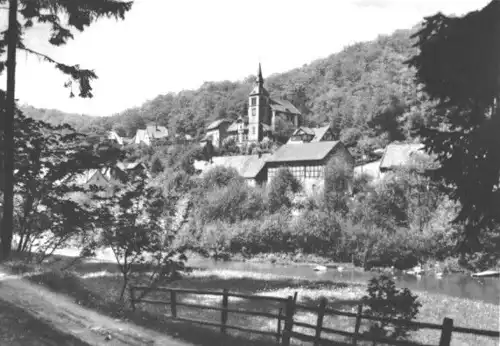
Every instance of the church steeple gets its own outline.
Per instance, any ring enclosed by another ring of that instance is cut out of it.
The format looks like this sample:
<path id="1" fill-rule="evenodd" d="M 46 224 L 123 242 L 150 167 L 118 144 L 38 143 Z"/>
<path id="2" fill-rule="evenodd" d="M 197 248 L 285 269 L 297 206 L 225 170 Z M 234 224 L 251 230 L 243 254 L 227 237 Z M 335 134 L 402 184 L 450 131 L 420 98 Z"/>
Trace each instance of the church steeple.
<path id="1" fill-rule="evenodd" d="M 256 82 L 261 88 L 263 86 L 264 80 L 262 76 L 261 63 L 259 62 L 258 72 Z"/>
<path id="2" fill-rule="evenodd" d="M 249 96 L 248 109 L 248 140 L 255 142 L 262 140 L 263 136 L 262 124 L 266 125 L 270 125 L 270 107 L 269 94 L 264 87 L 264 81 L 260 62 L 259 61 L 258 71 L 254 86 Z"/>

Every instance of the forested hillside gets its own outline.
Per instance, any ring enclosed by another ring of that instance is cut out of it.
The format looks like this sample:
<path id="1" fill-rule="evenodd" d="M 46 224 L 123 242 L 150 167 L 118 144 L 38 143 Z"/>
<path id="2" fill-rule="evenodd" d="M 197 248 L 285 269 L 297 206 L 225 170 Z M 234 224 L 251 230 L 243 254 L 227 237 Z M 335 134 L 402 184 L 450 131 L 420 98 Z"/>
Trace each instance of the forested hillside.
<path id="1" fill-rule="evenodd" d="M 411 130 L 423 119 L 422 115 L 427 102 L 419 97 L 413 81 L 414 72 L 403 63 L 417 52 L 410 37 L 412 30 L 400 30 L 389 36 L 381 36 L 374 41 L 355 44 L 336 54 L 282 74 L 276 74 L 266 78 L 266 86 L 272 95 L 290 100 L 303 112 L 305 124 L 312 125 L 327 122 L 331 123 L 339 137 L 349 144 L 365 144 L 383 144 L 389 140 L 403 140 L 411 137 Z M 91 118 L 78 115 L 66 115 L 52 111 L 46 111 L 40 116 L 31 108 L 27 115 L 54 121 L 68 121 L 80 130 L 87 132 L 96 132 L 113 129 L 125 136 L 132 136 L 136 129 L 156 120 L 159 124 L 168 126 L 169 130 L 175 133 L 201 135 L 205 129 L 199 124 L 206 124 L 215 119 L 227 117 L 235 119 L 239 115 L 246 114 L 247 98 L 255 77 L 251 75 L 243 81 L 234 82 L 226 81 L 205 83 L 198 89 L 160 95 L 139 107 L 126 110 L 110 117 Z"/>

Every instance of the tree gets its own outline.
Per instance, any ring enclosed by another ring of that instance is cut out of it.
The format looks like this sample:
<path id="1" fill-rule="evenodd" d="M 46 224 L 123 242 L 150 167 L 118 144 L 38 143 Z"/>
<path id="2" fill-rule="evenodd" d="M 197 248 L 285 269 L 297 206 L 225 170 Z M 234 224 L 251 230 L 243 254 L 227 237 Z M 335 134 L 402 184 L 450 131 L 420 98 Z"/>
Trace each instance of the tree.
<path id="1" fill-rule="evenodd" d="M 7 46 L 7 61 L 0 61 L 0 74 L 7 66 L 7 85 L 6 96 L 0 105 L 4 121 L 2 125 L 3 136 L 2 140 L 4 181 L 4 196 L 1 239 L 2 243 L 2 256 L 5 260 L 10 254 L 13 231 L 13 218 L 14 206 L 13 202 L 14 190 L 14 120 L 16 107 L 15 102 L 15 84 L 16 50 L 19 49 L 37 56 L 50 63 L 57 69 L 69 77 L 66 87 L 70 88 L 70 97 L 75 96 L 72 87 L 74 83 L 79 87 L 78 97 L 92 97 L 92 90 L 90 82 L 98 77 L 92 70 L 82 69 L 77 65 L 72 66 L 61 63 L 44 54 L 35 51 L 24 45 L 22 39 L 24 31 L 36 23 L 49 23 L 52 29 L 49 43 L 56 46 L 64 45 L 68 40 L 73 38 L 72 28 L 82 31 L 93 22 L 104 16 L 124 19 L 124 14 L 132 7 L 132 2 L 122 2 L 115 0 L 104 0 L 96 1 L 92 0 L 70 1 L 59 0 L 49 1 L 17 0 L 9 0 L 9 24 L 0 41 L 0 55 L 4 53 Z M 25 22 L 18 23 L 18 12 Z M 63 14 L 67 19 L 67 23 L 63 24 L 61 18 Z M 0 4 L 4 4 L 7 0 L 0 0 Z"/>
<path id="2" fill-rule="evenodd" d="M 151 173 L 155 175 L 160 174 L 162 171 L 163 173 L 164 168 L 163 164 L 161 160 L 158 156 L 155 156 L 151 164 Z"/>
<path id="3" fill-rule="evenodd" d="M 419 48 L 419 52 L 406 63 L 416 69 L 416 82 L 436 105 L 429 116 L 439 120 L 440 126 L 425 126 L 420 132 L 428 151 L 437 155 L 440 166 L 435 173 L 436 178 L 443 179 L 453 199 L 460 202 L 461 209 L 454 222 L 464 226 L 463 236 L 459 244 L 462 251 L 478 250 L 480 231 L 500 221 L 499 206 L 500 193 L 498 189 L 500 172 L 500 105 L 500 43 L 498 39 L 500 32 L 500 1 L 492 1 L 486 7 L 479 11 L 472 12 L 463 17 L 448 17 L 440 13 L 426 18 L 420 30 L 413 37 L 417 39 L 415 46 Z"/>
<path id="4" fill-rule="evenodd" d="M 160 274 L 165 272 L 162 268 L 166 265 L 170 266 L 174 252 L 169 250 L 169 245 L 175 236 L 167 230 L 164 223 L 165 207 L 165 201 L 161 195 L 161 191 L 153 187 L 148 187 L 145 174 L 138 174 L 126 185 L 119 186 L 110 197 L 101 200 L 100 216 L 98 221 L 101 232 L 100 246 L 112 248 L 118 266 L 123 276 L 123 284 L 120 296 L 122 301 L 126 289 L 130 282 L 132 275 L 140 264 L 155 268 Z"/>
<path id="5" fill-rule="evenodd" d="M 300 181 L 296 178 L 288 168 L 279 168 L 274 177 L 269 184 L 268 197 L 268 201 L 269 211 L 273 213 L 284 207 L 289 209 L 292 205 L 292 199 L 290 195 L 299 192 L 302 188 Z"/>
<path id="6" fill-rule="evenodd" d="M 17 203 L 16 208 L 16 232 L 19 236 L 18 251 L 30 251 L 34 244 L 40 257 L 50 254 L 72 237 L 81 236 L 92 228 L 94 215 L 92 205 L 77 202 L 74 197 L 75 193 L 91 193 L 85 188 L 71 183 L 73 177 L 89 169 L 99 169 L 104 166 L 113 165 L 121 156 L 121 150 L 109 143 L 94 143 L 86 141 L 86 136 L 77 133 L 69 126 L 54 126 L 25 117 L 18 111 L 15 120 L 15 186 L 14 190 Z"/>
<path id="7" fill-rule="evenodd" d="M 325 171 L 325 183 L 324 190 L 325 206 L 328 211 L 333 212 L 339 212 L 343 214 L 347 213 L 348 210 L 347 205 L 347 198 L 350 193 L 353 180 L 353 167 L 342 157 L 333 157 L 326 166 Z"/>

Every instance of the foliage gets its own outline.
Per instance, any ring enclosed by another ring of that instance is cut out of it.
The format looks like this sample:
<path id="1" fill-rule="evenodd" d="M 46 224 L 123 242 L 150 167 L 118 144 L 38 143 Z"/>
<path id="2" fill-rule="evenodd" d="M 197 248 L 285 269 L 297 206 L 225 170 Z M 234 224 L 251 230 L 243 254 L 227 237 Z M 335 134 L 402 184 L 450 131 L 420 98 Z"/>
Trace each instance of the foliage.
<path id="1" fill-rule="evenodd" d="M 268 187 L 268 207 L 270 212 L 273 213 L 282 208 L 290 208 L 292 205 L 292 194 L 299 192 L 302 188 L 301 184 L 288 168 L 279 168 L 276 173 L 273 179 L 269 182 Z"/>
<path id="2" fill-rule="evenodd" d="M 417 39 L 416 46 L 420 50 L 407 63 L 416 69 L 416 82 L 421 85 L 422 89 L 435 104 L 426 117 L 433 118 L 420 131 L 428 151 L 436 154 L 441 165 L 435 174 L 449 187 L 452 198 L 460 202 L 461 209 L 454 222 L 465 225 L 461 245 L 462 251 L 473 251 L 479 249 L 479 235 L 482 230 L 492 226 L 499 221 L 498 205 L 499 195 L 498 188 L 500 169 L 500 145 L 498 138 L 500 111 L 498 107 L 500 91 L 498 76 L 500 72 L 500 48 L 497 38 L 500 28 L 500 2 L 493 1 L 480 11 L 471 12 L 463 17 L 448 17 L 440 13 L 425 19 L 420 29 L 413 37 Z"/>
<path id="3" fill-rule="evenodd" d="M 365 314 L 381 318 L 388 318 L 406 321 L 411 321 L 415 319 L 421 306 L 417 296 L 412 294 L 410 290 L 406 288 L 401 290 L 396 288 L 394 281 L 384 275 L 370 280 L 367 290 L 368 295 L 363 297 L 363 303 L 369 307 L 365 312 Z M 396 339 L 403 339 L 408 337 L 410 332 L 416 328 L 403 324 L 396 324 L 384 321 L 372 322 L 370 329 L 367 333 L 373 336 L 380 337 L 388 337 Z"/>
<path id="4" fill-rule="evenodd" d="M 175 254 L 168 249 L 173 239 L 173 235 L 166 232 L 162 220 L 165 204 L 160 192 L 156 189 L 147 186 L 145 176 L 137 175 L 130 183 L 115 190 L 113 195 L 102 200 L 100 211 L 99 226 L 101 230 L 100 246 L 111 248 L 114 254 L 119 268 L 123 276 L 123 284 L 120 297 L 122 298 L 129 283 L 131 274 L 137 269 L 138 265 L 145 264 L 156 268 L 158 272 L 153 272 L 159 280 L 165 273 L 171 273 L 172 262 L 171 257 Z"/>
<path id="5" fill-rule="evenodd" d="M 348 212 L 347 199 L 350 194 L 353 178 L 353 167 L 342 157 L 336 156 L 330 159 L 325 168 L 325 177 L 324 194 L 326 210 L 330 212 L 337 212 L 344 214 Z"/>
<path id="6" fill-rule="evenodd" d="M 224 156 L 239 155 L 240 153 L 240 149 L 237 145 L 236 137 L 232 136 L 231 137 L 227 137 L 223 142 L 221 148 L 219 148 L 218 152 L 219 156 Z"/>
<path id="7" fill-rule="evenodd" d="M 201 180 L 201 186 L 206 190 L 214 188 L 219 188 L 227 186 L 231 183 L 235 182 L 239 184 L 244 183 L 243 179 L 236 170 L 236 169 L 223 166 L 215 166 L 204 174 Z"/>
<path id="8" fill-rule="evenodd" d="M 247 186 L 245 182 L 241 182 L 241 180 L 236 180 L 231 182 L 226 186 L 219 186 L 219 188 L 214 188 L 208 191 L 201 199 L 196 202 L 196 214 L 198 218 L 204 222 L 210 222 L 218 220 L 231 223 L 247 219 L 252 219 L 259 218 L 264 212 L 265 205 L 262 193 L 255 188 Z"/>
<path id="9" fill-rule="evenodd" d="M 66 44 L 68 40 L 74 38 L 72 28 L 81 31 L 102 17 L 114 17 L 118 19 L 124 19 L 125 13 L 131 9 L 132 2 L 124 2 L 113 0 L 103 0 L 98 3 L 94 1 L 81 1 L 77 2 L 57 1 L 42 2 L 27 0 L 14 0 L 8 2 L 9 21 L 7 30 L 2 32 L 0 38 L 0 57 L 7 52 L 7 60 L 0 60 L 0 75 L 7 66 L 7 87 L 4 94 L 0 89 L 0 112 L 2 116 L 1 137 L 2 165 L 4 186 L 3 187 L 3 207 L 1 241 L 2 245 L 2 257 L 5 259 L 9 257 L 11 249 L 14 226 L 14 170 L 15 130 L 14 126 L 16 113 L 15 85 L 16 75 L 16 53 L 18 49 L 23 50 L 27 53 L 34 55 L 48 63 L 68 77 L 64 87 L 70 88 L 70 97 L 74 97 L 73 84 L 79 88 L 78 96 L 84 98 L 93 96 L 92 92 L 91 81 L 98 77 L 93 70 L 81 69 L 79 65 L 69 65 L 56 61 L 48 55 L 36 51 L 25 45 L 23 40 L 26 29 L 33 27 L 35 23 L 49 24 L 51 28 L 51 35 L 48 41 L 51 45 L 58 46 Z M 18 22 L 19 14 L 22 18 L 22 23 Z M 62 22 L 61 18 L 66 19 L 66 24 Z M 1 0 L 1 5 L 7 1 Z"/>
<path id="10" fill-rule="evenodd" d="M 15 119 L 15 146 L 16 172 L 14 176 L 15 182 L 16 211 L 15 218 L 16 232 L 19 238 L 17 251 L 28 251 L 35 250 L 40 260 L 64 245 L 71 238 L 77 236 L 81 237 L 92 230 L 92 223 L 96 216 L 93 206 L 87 203 L 79 203 L 72 197 L 78 193 L 92 193 L 87 189 L 71 184 L 72 178 L 88 169 L 100 169 L 103 165 L 114 164 L 122 155 L 121 151 L 111 143 L 88 144 L 85 136 L 76 132 L 69 126 L 53 126 L 43 122 L 24 117 L 19 111 Z"/>
<path id="11" fill-rule="evenodd" d="M 161 173 L 164 169 L 163 163 L 162 163 L 160 158 L 157 156 L 155 157 L 154 157 L 152 161 L 150 170 L 153 175 L 156 175 Z"/>

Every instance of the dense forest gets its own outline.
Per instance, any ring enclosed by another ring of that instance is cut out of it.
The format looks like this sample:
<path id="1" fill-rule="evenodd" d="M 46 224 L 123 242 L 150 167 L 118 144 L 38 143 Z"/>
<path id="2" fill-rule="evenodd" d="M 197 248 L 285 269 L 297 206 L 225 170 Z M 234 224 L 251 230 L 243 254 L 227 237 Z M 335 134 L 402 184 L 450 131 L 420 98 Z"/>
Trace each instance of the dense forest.
<path id="1" fill-rule="evenodd" d="M 272 96 L 289 100 L 304 113 L 303 123 L 307 125 L 330 123 L 338 136 L 348 144 L 384 145 L 387 141 L 411 139 L 414 127 L 424 120 L 423 113 L 428 103 L 417 91 L 414 81 L 415 72 L 404 63 L 417 52 L 409 35 L 416 30 L 399 30 L 389 36 L 380 36 L 375 41 L 353 44 L 338 53 L 284 73 L 271 75 L 266 80 L 266 86 Z M 99 133 L 113 129 L 123 136 L 132 136 L 138 128 L 152 122 L 167 126 L 172 133 L 200 136 L 205 129 L 198 124 L 207 124 L 215 119 L 224 118 L 236 119 L 239 115 L 246 114 L 247 97 L 256 76 L 250 76 L 242 81 L 206 82 L 198 89 L 160 95 L 138 107 L 107 117 L 91 117 L 75 114 L 66 114 L 53 110 L 39 110 L 32 107 L 23 107 L 26 115 L 53 123 L 68 122 L 79 131 L 86 133 Z"/>

